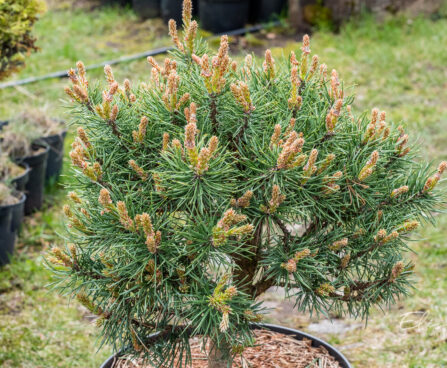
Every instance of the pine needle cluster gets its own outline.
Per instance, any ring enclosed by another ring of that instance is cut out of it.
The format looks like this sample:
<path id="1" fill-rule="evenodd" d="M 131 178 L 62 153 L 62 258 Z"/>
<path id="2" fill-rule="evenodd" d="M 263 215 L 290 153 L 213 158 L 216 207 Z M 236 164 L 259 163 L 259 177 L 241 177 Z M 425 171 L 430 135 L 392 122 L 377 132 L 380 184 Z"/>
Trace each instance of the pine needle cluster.
<path id="1" fill-rule="evenodd" d="M 202 336 L 227 354 L 227 360 L 253 342 L 250 324 L 261 320 L 264 310 L 258 297 L 271 287 L 282 286 L 300 311 L 345 314 L 365 319 L 372 306 L 389 306 L 410 289 L 413 265 L 403 258 L 411 232 L 421 223 L 433 220 L 433 213 L 445 203 L 437 184 L 447 165 L 444 161 L 435 171 L 418 159 L 418 152 L 403 129 L 386 120 L 386 114 L 376 109 L 357 118 L 351 111 L 352 96 L 347 96 L 335 69 L 330 74 L 315 54 L 312 58 L 309 37 L 305 35 L 300 54 L 276 60 L 268 49 L 264 61 L 258 62 L 249 54 L 242 63 L 230 59 L 228 38 L 223 35 L 216 55 L 197 36 L 197 24 L 191 20 L 190 1 L 185 0 L 183 39 L 172 20 L 169 31 L 177 48 L 161 65 L 149 57 L 150 76 L 145 83 L 117 82 L 110 67 L 105 67 L 106 87 L 89 84 L 82 62 L 69 72 L 72 85 L 65 90 L 75 102 L 72 113 L 79 127 L 71 154 L 75 179 L 65 212 L 68 219 L 67 249 L 53 249 L 50 260 L 59 278 L 58 287 L 75 296 L 99 317 L 103 341 L 160 364 L 186 363 L 190 357 L 188 341 L 192 336 Z"/>

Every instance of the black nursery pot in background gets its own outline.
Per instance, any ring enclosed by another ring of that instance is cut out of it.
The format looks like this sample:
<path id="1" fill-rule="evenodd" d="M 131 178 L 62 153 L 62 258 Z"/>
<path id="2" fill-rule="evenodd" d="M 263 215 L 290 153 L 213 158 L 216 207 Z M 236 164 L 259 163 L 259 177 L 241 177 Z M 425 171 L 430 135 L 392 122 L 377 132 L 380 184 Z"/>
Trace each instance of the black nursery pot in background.
<path id="1" fill-rule="evenodd" d="M 199 14 L 201 22 L 203 28 L 214 33 L 220 33 L 236 29 L 243 28 L 248 20 L 250 0 L 200 0 L 199 5 Z"/>
<path id="2" fill-rule="evenodd" d="M 152 18 L 159 17 L 161 12 L 160 7 L 161 0 L 132 0 L 133 9 L 137 14 L 139 16 L 142 18 Z"/>
<path id="3" fill-rule="evenodd" d="M 15 242 L 17 232 L 23 219 L 24 202 L 26 197 L 24 194 L 20 194 L 20 199 L 18 203 L 4 206 L 0 206 L 0 266 L 8 264 L 13 253 Z"/>
<path id="4" fill-rule="evenodd" d="M 192 0 L 193 12 L 192 10 L 193 16 L 197 16 L 199 13 L 199 0 Z"/>
<path id="5" fill-rule="evenodd" d="M 2 266 L 9 263 L 10 256 L 12 255 L 14 249 L 15 237 L 15 233 L 11 231 L 13 214 L 12 205 L 6 206 L 0 206 L 0 266 Z"/>
<path id="6" fill-rule="evenodd" d="M 265 22 L 272 19 L 275 15 L 277 16 L 281 14 L 287 3 L 287 0 L 250 0 L 250 20 L 256 22 Z"/>
<path id="7" fill-rule="evenodd" d="M 19 199 L 19 201 L 17 204 L 13 205 L 12 212 L 12 218 L 11 229 L 16 235 L 19 231 L 24 217 L 24 208 L 26 199 L 26 195 L 24 193 L 18 192 L 17 191 L 17 195 Z"/>
<path id="8" fill-rule="evenodd" d="M 335 348 L 326 342 L 306 333 L 296 330 L 280 326 L 268 324 L 252 324 L 251 327 L 253 329 L 264 329 L 290 336 L 297 340 L 301 340 L 306 339 L 310 340 L 313 347 L 317 347 L 321 346 L 325 348 L 329 353 L 339 364 L 341 368 L 353 368 L 343 354 Z M 114 368 L 117 361 L 121 354 L 115 354 L 108 359 L 102 364 L 100 368 Z"/>
<path id="9" fill-rule="evenodd" d="M 182 23 L 182 16 L 183 0 L 161 0 L 161 14 L 164 21 L 167 22 L 171 19 L 175 20 L 179 27 Z M 193 15 L 198 15 L 198 0 L 193 0 L 192 3 L 193 11 Z"/>
<path id="10" fill-rule="evenodd" d="M 130 3 L 131 0 L 101 0 L 101 4 L 104 5 L 115 5 L 124 6 Z"/>
<path id="11" fill-rule="evenodd" d="M 44 189 L 47 160 L 49 152 L 49 147 L 38 144 L 33 145 L 33 150 L 42 150 L 34 155 L 32 155 L 19 159 L 18 162 L 23 162 L 30 166 L 29 178 L 25 188 L 25 192 L 27 196 L 25 203 L 25 214 L 27 215 L 41 208 L 43 203 L 43 195 Z"/>
<path id="12" fill-rule="evenodd" d="M 64 153 L 64 142 L 67 132 L 68 131 L 63 131 L 62 133 L 40 138 L 41 142 L 42 141 L 49 146 L 49 151 L 48 155 L 46 171 L 45 176 L 45 182 L 53 178 L 56 179 L 58 178 L 62 170 Z"/>
<path id="13" fill-rule="evenodd" d="M 167 22 L 171 19 L 173 19 L 176 21 L 177 25 L 181 25 L 182 21 L 182 8 L 183 0 L 161 0 L 161 14 L 164 21 Z"/>

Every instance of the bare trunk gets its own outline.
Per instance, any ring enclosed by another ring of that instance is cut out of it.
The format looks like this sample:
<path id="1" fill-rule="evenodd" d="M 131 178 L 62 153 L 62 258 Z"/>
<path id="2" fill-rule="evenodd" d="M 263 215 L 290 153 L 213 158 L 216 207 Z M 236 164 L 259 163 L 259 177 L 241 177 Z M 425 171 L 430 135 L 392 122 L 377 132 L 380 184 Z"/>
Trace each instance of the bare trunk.
<path id="1" fill-rule="evenodd" d="M 300 0 L 290 0 L 288 1 L 289 7 L 289 11 L 288 9 L 289 15 L 289 25 L 296 30 L 299 30 L 302 25 L 302 14 Z"/>
<path id="2" fill-rule="evenodd" d="M 232 368 L 232 357 L 230 351 L 226 346 L 224 349 L 221 342 L 221 346 L 217 346 L 215 342 L 211 340 L 209 349 L 208 354 L 208 368 Z"/>

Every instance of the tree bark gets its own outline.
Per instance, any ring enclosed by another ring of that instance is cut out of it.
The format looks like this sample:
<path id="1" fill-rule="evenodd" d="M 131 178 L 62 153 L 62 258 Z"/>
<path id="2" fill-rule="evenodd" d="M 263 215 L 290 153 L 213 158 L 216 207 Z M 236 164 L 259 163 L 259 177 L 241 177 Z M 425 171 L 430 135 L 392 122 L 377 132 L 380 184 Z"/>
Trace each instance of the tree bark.
<path id="1" fill-rule="evenodd" d="M 288 1 L 289 9 L 289 25 L 297 31 L 299 30 L 302 25 L 302 14 L 300 0 L 290 0 Z"/>
<path id="2" fill-rule="evenodd" d="M 210 340 L 210 345 L 208 353 L 208 368 L 231 368 L 233 359 L 232 358 L 230 350 L 227 347 L 223 348 L 222 343 L 220 347 L 212 340 Z"/>

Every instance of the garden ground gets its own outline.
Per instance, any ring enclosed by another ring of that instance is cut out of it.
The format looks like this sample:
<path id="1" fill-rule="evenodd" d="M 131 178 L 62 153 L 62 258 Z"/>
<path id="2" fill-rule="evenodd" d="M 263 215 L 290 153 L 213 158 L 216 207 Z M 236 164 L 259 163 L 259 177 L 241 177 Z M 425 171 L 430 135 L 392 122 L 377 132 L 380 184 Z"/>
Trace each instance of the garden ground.
<path id="1" fill-rule="evenodd" d="M 393 18 L 377 24 L 370 16 L 348 24 L 337 34 L 322 30 L 314 32 L 311 49 L 331 68 L 336 68 L 345 82 L 345 88 L 356 85 L 357 97 L 353 107 L 358 114 L 375 106 L 387 111 L 389 120 L 404 121 L 427 157 L 437 162 L 447 157 L 447 19 L 441 16 L 438 20 Z M 51 276 L 43 264 L 43 257 L 49 246 L 60 242 L 58 234 L 62 232 L 61 209 L 65 193 L 59 183 L 47 188 L 48 194 L 45 209 L 27 220 L 19 240 L 17 255 L 12 264 L 0 271 L 0 366 L 5 367 L 98 367 L 111 351 L 106 347 L 96 354 L 96 334 L 92 316 L 75 301 L 70 301 L 49 291 Z M 416 264 L 416 288 L 409 298 L 398 302 L 389 312 L 373 311 L 366 327 L 361 322 L 334 318 L 334 323 L 293 312 L 291 302 L 280 302 L 280 292 L 270 292 L 266 297 L 268 306 L 274 309 L 269 321 L 308 331 L 327 340 L 342 350 L 356 367 L 447 367 L 447 215 L 439 215 L 437 229 L 427 225 L 420 232 L 417 240 L 412 245 L 416 253 L 408 254 Z M 41 51 L 29 57 L 26 69 L 14 77 L 18 79 L 70 68 L 79 59 L 90 64 L 168 44 L 167 31 L 159 19 L 142 22 L 129 10 L 106 8 L 86 9 L 88 1 L 78 2 L 75 9 L 72 1 L 51 1 L 49 12 L 36 24 L 36 34 Z M 63 90 L 66 80 L 50 80 L 20 87 L 0 90 L 0 117 L 5 118 L 31 106 L 46 106 L 51 114 L 67 119 Z M 297 37 L 289 36 L 283 28 L 268 29 L 264 35 L 254 35 L 233 40 L 232 47 L 236 53 L 243 48 L 258 51 L 262 47 L 272 47 L 276 57 L 298 49 Z M 114 66 L 117 79 L 143 80 L 149 78 L 149 68 L 145 59 Z M 103 76 L 100 69 L 89 73 L 91 79 Z M 62 181 L 68 181 L 68 175 Z"/>

